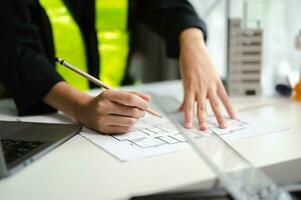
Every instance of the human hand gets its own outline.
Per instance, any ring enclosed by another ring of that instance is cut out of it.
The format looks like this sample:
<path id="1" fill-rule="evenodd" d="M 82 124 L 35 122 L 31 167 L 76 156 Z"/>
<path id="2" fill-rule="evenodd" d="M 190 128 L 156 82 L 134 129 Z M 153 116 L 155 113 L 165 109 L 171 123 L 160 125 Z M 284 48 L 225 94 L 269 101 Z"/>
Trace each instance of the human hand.
<path id="1" fill-rule="evenodd" d="M 105 90 L 99 95 L 95 97 L 91 97 L 87 104 L 83 105 L 79 111 L 79 121 L 84 125 L 90 128 L 100 132 L 104 134 L 119 134 L 124 133 L 129 131 L 139 118 L 144 116 L 145 112 L 148 108 L 148 102 L 151 98 L 149 96 L 136 92 L 127 92 L 109 89 Z"/>
<path id="2" fill-rule="evenodd" d="M 179 61 L 181 76 L 183 81 L 184 93 L 184 100 L 180 108 L 181 111 L 184 111 L 185 125 L 186 128 L 193 128 L 194 107 L 196 103 L 197 113 L 196 111 L 200 130 L 207 130 L 206 115 L 206 105 L 207 99 L 209 100 L 211 107 L 214 113 L 220 128 L 226 128 L 227 126 L 220 109 L 220 99 L 230 118 L 234 118 L 235 114 L 229 101 L 224 87 L 218 75 L 215 70 L 211 59 L 209 55 L 203 39 L 203 34 L 198 28 L 189 28 L 182 32 L 180 36 L 180 56 Z"/>

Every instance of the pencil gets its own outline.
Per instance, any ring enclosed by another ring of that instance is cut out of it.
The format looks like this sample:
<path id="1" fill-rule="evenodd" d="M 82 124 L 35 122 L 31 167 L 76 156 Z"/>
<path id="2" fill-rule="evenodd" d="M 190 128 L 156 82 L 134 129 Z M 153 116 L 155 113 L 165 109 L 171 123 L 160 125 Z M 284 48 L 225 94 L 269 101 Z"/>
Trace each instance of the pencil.
<path id="1" fill-rule="evenodd" d="M 85 72 L 81 70 L 67 62 L 62 59 L 56 57 L 55 60 L 55 61 L 61 65 L 66 67 L 67 68 L 80 75 L 86 78 L 90 81 L 97 85 L 97 86 L 101 87 L 105 89 L 113 89 L 113 88 L 109 86 L 103 82 L 102 82 L 96 78 Z M 158 117 L 162 117 L 159 113 L 149 108 L 146 111 L 151 114 Z"/>

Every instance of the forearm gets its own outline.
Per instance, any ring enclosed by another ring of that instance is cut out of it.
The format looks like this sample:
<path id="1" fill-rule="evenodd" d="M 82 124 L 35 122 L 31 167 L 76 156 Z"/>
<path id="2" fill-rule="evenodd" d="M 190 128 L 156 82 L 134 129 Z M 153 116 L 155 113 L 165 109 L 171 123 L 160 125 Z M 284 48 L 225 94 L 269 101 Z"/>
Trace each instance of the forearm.
<path id="1" fill-rule="evenodd" d="M 97 96 L 93 97 L 83 92 L 81 92 L 64 82 L 60 82 L 56 84 L 44 98 L 43 101 L 47 104 L 65 113 L 86 127 L 100 132 L 106 134 L 118 134 L 128 132 L 141 116 L 143 117 L 148 106 L 149 96 L 139 93 L 133 93 L 109 89 L 105 90 Z"/>
<path id="2" fill-rule="evenodd" d="M 83 92 L 79 91 L 71 86 L 65 82 L 61 81 L 52 87 L 48 94 L 44 97 L 43 101 L 47 104 L 54 108 L 63 112 L 67 115 L 74 119 L 75 121 L 80 122 L 80 109 L 86 106 L 93 98 L 93 97 Z"/>

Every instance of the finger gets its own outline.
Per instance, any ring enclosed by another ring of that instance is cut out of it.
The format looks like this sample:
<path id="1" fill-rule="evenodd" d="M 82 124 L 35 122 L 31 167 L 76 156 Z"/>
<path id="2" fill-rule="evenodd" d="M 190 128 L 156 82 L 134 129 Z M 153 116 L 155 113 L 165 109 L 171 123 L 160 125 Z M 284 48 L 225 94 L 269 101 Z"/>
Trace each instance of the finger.
<path id="1" fill-rule="evenodd" d="M 219 103 L 218 99 L 216 95 L 211 94 L 210 96 L 209 94 L 209 99 L 211 107 L 214 113 L 218 123 L 221 129 L 222 128 L 226 128 L 227 126 L 221 113 L 219 107 Z"/>
<path id="2" fill-rule="evenodd" d="M 149 102 L 151 98 L 151 96 L 149 96 L 149 95 L 138 92 L 129 92 L 136 95 L 140 97 Z"/>
<path id="3" fill-rule="evenodd" d="M 135 107 L 127 106 L 117 103 L 111 102 L 112 106 L 111 107 L 111 111 L 110 109 L 109 114 L 119 115 L 124 116 L 136 118 L 140 118 L 144 116 L 145 115 L 145 111 L 142 110 Z"/>
<path id="4" fill-rule="evenodd" d="M 148 102 L 142 98 L 134 94 L 132 94 L 129 92 L 120 91 L 114 90 L 106 90 L 108 91 L 104 93 L 105 97 L 112 101 L 125 105 L 139 108 L 143 110 L 147 110 L 148 108 Z"/>
<path id="5" fill-rule="evenodd" d="M 136 118 L 123 116 L 117 115 L 108 115 L 104 117 L 103 118 L 100 122 L 101 124 L 102 122 L 102 126 L 116 125 L 117 126 L 132 126 L 136 123 L 138 119 Z"/>
<path id="6" fill-rule="evenodd" d="M 218 87 L 218 88 L 217 92 L 224 106 L 225 107 L 230 118 L 234 119 L 235 117 L 235 113 L 233 108 L 228 99 L 228 97 L 224 87 L 221 82 Z"/>
<path id="7" fill-rule="evenodd" d="M 129 132 L 131 129 L 131 127 L 129 126 L 124 126 L 108 125 L 110 126 L 106 126 L 100 131 L 104 134 L 121 134 Z"/>
<path id="8" fill-rule="evenodd" d="M 184 124 L 185 128 L 192 128 L 193 126 L 193 115 L 194 109 L 193 111 L 194 103 L 194 98 L 193 94 L 185 94 L 184 101 L 184 117 L 185 122 Z"/>
<path id="9" fill-rule="evenodd" d="M 199 94 L 197 97 L 197 113 L 199 125 L 199 128 L 202 130 L 207 130 L 208 126 L 207 128 L 206 117 L 206 95 L 204 94 Z"/>

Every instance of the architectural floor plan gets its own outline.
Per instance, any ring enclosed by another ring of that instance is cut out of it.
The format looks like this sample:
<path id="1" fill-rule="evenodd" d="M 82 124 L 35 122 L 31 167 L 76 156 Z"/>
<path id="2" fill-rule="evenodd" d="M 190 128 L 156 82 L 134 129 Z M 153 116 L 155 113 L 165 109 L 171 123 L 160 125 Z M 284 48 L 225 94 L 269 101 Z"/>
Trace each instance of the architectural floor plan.
<path id="1" fill-rule="evenodd" d="M 167 117 L 159 118 L 151 115 L 147 113 L 135 126 L 131 132 L 119 135 L 105 136 L 87 129 L 84 129 L 81 134 L 91 142 L 99 146 L 114 156 L 123 161 L 135 160 L 158 155 L 177 151 L 190 148 L 189 144 L 185 140 L 184 138 L 170 121 Z M 194 137 L 199 137 L 206 133 L 214 132 L 227 140 L 241 139 L 242 138 L 257 136 L 259 135 L 277 132 L 285 129 L 285 128 L 260 120 L 255 119 L 249 116 L 240 115 L 235 119 L 227 119 L 228 127 L 227 129 L 220 129 L 217 125 L 214 115 L 209 115 L 207 119 L 209 129 L 205 132 L 200 130 L 196 127 L 190 130 Z M 160 110 L 158 107 L 153 106 L 151 107 Z"/>

